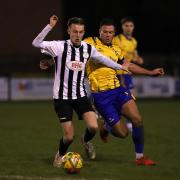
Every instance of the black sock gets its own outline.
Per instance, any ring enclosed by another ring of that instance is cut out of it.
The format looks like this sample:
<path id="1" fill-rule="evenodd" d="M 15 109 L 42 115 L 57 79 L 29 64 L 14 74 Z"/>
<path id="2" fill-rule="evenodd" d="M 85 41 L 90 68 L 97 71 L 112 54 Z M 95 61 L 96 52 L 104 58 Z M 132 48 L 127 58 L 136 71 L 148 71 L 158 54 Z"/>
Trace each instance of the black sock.
<path id="1" fill-rule="evenodd" d="M 59 148 L 59 155 L 65 155 L 65 153 L 66 153 L 69 146 L 72 142 L 73 141 L 68 141 L 63 138 L 60 139 Z"/>
<path id="2" fill-rule="evenodd" d="M 87 142 L 91 140 L 92 138 L 93 140 L 94 135 L 95 137 L 96 131 L 91 131 L 87 128 L 84 135 L 84 142 Z"/>

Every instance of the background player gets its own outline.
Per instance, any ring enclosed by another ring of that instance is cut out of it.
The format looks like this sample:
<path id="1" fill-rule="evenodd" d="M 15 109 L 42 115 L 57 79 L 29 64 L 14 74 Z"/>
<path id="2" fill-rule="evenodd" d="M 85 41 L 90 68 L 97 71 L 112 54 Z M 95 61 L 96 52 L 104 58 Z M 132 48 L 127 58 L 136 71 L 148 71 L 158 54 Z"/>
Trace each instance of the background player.
<path id="1" fill-rule="evenodd" d="M 121 20 L 121 27 L 123 32 L 120 34 L 119 34 L 113 38 L 113 44 L 118 46 L 121 49 L 126 60 L 130 62 L 134 62 L 141 65 L 144 61 L 142 57 L 139 56 L 137 49 L 137 41 L 133 36 L 134 29 L 135 27 L 134 22 L 131 17 L 126 17 Z M 136 96 L 136 92 L 134 88 L 134 84 L 133 82 L 132 75 L 126 72 L 119 70 L 117 76 L 119 80 L 120 80 L 122 85 L 129 89 L 132 94 L 133 98 L 136 99 L 135 96 Z M 132 131 L 132 123 L 127 118 L 126 122 L 127 126 L 130 131 Z"/>

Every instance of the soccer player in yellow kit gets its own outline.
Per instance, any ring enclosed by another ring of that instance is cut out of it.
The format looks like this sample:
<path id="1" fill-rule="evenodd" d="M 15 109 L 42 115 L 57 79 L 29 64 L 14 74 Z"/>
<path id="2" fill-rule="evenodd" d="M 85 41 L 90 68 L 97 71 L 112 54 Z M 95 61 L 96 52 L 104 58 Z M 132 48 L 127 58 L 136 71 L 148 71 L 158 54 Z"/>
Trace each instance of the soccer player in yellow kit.
<path id="1" fill-rule="evenodd" d="M 143 64 L 144 61 L 142 57 L 139 56 L 137 49 L 137 41 L 133 36 L 134 29 L 135 27 L 133 19 L 129 17 L 126 17 L 121 20 L 121 22 L 122 34 L 120 34 L 116 35 L 113 39 L 113 44 L 118 46 L 121 49 L 126 60 L 130 62 L 134 62 L 138 64 Z M 130 90 L 134 99 L 135 99 L 136 93 L 134 87 L 133 78 L 132 80 L 132 75 L 124 71 L 120 71 L 122 70 L 118 71 L 118 75 L 117 76 L 121 83 L 123 85 Z M 132 124 L 127 118 L 126 122 L 127 126 L 130 131 L 132 131 Z"/>
<path id="2" fill-rule="evenodd" d="M 135 27 L 134 22 L 131 18 L 127 17 L 126 17 L 121 20 L 121 22 L 122 34 L 116 35 L 113 39 L 113 45 L 116 45 L 120 47 L 120 48 L 123 52 L 123 54 L 127 61 L 132 62 L 134 62 L 138 64 L 143 64 L 143 58 L 138 54 L 137 47 L 137 41 L 133 36 L 134 29 Z"/>
<path id="3" fill-rule="evenodd" d="M 134 62 L 138 64 L 143 64 L 144 61 L 142 57 L 139 56 L 137 49 L 137 42 L 135 38 L 133 36 L 134 26 L 135 28 L 134 23 L 132 19 L 128 17 L 121 19 L 121 25 L 123 32 L 123 33 L 118 35 L 113 38 L 113 45 L 120 47 L 126 60 L 130 62 Z M 131 74 L 129 74 L 126 72 L 122 71 L 118 71 L 118 78 L 125 87 L 131 90 L 132 93 L 134 94 L 134 92 L 132 90 L 134 87 Z"/>
<path id="4" fill-rule="evenodd" d="M 132 97 L 130 91 L 122 86 L 116 75 L 118 75 L 116 71 L 104 66 L 100 64 L 94 63 L 90 60 L 87 65 L 87 74 L 91 89 L 95 107 L 102 116 L 104 118 L 105 124 L 101 130 L 104 135 L 106 136 L 108 132 L 117 137 L 124 138 L 128 135 L 128 130 L 125 124 L 121 119 L 121 115 L 123 115 L 131 120 L 133 124 L 133 130 L 132 135 L 135 146 L 136 156 L 136 161 L 135 161 L 137 165 L 156 165 L 152 160 L 145 157 L 143 153 L 144 149 L 144 132 L 143 123 L 142 119 L 135 102 Z M 97 37 L 91 37 L 84 40 L 94 46 L 100 52 L 104 55 L 112 59 L 117 62 L 124 64 L 126 63 L 129 64 L 129 72 L 153 76 L 160 75 L 164 74 L 163 68 L 159 68 L 152 70 L 148 70 L 131 63 L 129 63 L 124 59 L 121 51 L 119 47 L 112 45 L 112 40 L 115 34 L 115 27 L 113 21 L 109 19 L 103 19 L 100 24 L 99 34 L 100 34 L 99 38 Z"/>

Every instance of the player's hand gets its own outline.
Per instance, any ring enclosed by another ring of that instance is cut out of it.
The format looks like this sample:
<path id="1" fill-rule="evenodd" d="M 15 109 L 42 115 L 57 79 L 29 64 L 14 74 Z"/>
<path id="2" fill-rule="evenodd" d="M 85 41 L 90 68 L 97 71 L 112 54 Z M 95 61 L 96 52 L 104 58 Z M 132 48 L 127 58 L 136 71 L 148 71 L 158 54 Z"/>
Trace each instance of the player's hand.
<path id="1" fill-rule="evenodd" d="M 130 62 L 126 61 L 122 64 L 122 70 L 127 71 L 125 72 L 131 73 L 128 69 L 130 65 Z"/>
<path id="2" fill-rule="evenodd" d="M 58 17 L 55 15 L 54 15 L 50 17 L 50 23 L 49 23 L 51 27 L 53 27 L 57 24 L 58 20 Z"/>
<path id="3" fill-rule="evenodd" d="M 49 68 L 49 65 L 48 60 L 43 59 L 43 60 L 40 61 L 40 69 L 45 70 Z"/>
<path id="4" fill-rule="evenodd" d="M 162 68 L 157 68 L 151 71 L 152 72 L 152 76 L 163 76 L 164 74 L 164 69 Z"/>

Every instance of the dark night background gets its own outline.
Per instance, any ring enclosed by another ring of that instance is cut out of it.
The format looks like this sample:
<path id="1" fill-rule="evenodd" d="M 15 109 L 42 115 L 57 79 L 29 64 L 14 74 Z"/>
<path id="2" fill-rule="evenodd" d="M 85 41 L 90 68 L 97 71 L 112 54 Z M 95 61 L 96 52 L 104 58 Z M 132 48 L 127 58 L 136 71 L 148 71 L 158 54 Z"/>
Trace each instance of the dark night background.
<path id="1" fill-rule="evenodd" d="M 168 1 L 160 0 L 137 0 L 129 1 L 131 0 L 122 1 L 118 0 L 104 1 L 100 0 L 82 1 L 70 1 L 66 0 L 62 1 L 58 0 L 51 1 L 37 0 L 39 1 L 31 0 L 25 0 L 11 1 L 7 0 L 1 2 L 0 20 L 1 24 L 0 72 L 0 74 L 11 74 L 19 72 L 39 72 L 38 64 L 41 57 L 40 52 L 36 48 L 32 47 L 31 42 L 45 25 L 49 22 L 49 17 L 53 14 L 59 15 L 60 21 L 56 28 L 48 35 L 47 40 L 67 38 L 66 29 L 66 23 L 67 19 L 73 16 L 82 16 L 87 22 L 86 36 L 98 36 L 98 30 L 99 22 L 102 18 L 107 17 L 113 18 L 117 24 L 117 32 L 120 32 L 119 22 L 122 17 L 127 16 L 131 16 L 135 21 L 136 26 L 134 35 L 138 41 L 138 49 L 140 53 L 145 59 L 145 67 L 163 66 L 167 70 L 168 74 L 175 75 L 179 74 L 180 65 L 179 38 L 180 25 L 179 4 L 179 0 L 166 0 Z"/>

